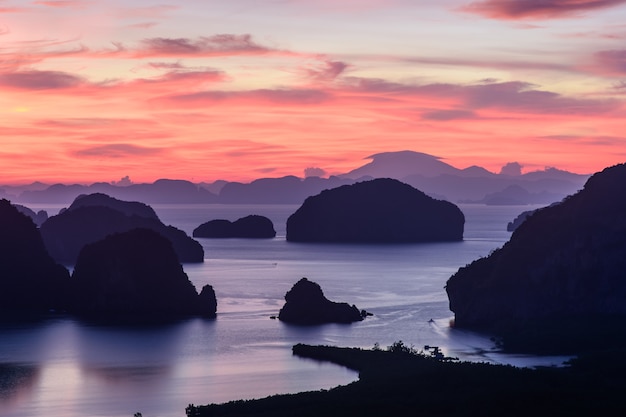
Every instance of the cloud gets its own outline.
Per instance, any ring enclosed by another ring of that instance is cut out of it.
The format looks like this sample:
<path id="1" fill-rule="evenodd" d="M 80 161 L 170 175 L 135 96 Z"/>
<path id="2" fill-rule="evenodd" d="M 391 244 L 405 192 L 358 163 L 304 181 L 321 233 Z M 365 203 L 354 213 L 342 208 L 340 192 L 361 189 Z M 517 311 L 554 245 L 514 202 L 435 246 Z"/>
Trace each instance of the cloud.
<path id="1" fill-rule="evenodd" d="M 547 19 L 563 18 L 580 15 L 590 11 L 618 6 L 626 4 L 626 0 L 483 0 L 473 2 L 459 9 L 462 11 L 481 15 L 491 19 L 505 20 L 534 19 L 540 20 Z"/>
<path id="2" fill-rule="evenodd" d="M 112 186 L 113 185 L 120 186 L 129 186 L 133 184 L 132 179 L 131 181 L 130 176 L 127 175 L 123 177 L 118 181 L 111 181 Z"/>
<path id="3" fill-rule="evenodd" d="M 472 119 L 478 117 L 473 111 L 465 110 L 457 110 L 453 109 L 451 110 L 439 110 L 427 112 L 421 115 L 424 120 L 443 121 L 458 120 L 467 119 Z"/>
<path id="4" fill-rule="evenodd" d="M 145 147 L 132 144 L 120 143 L 115 144 L 110 144 L 86 148 L 74 151 L 74 155 L 81 157 L 115 158 L 121 158 L 131 156 L 143 156 L 155 154 L 161 152 L 162 149 Z"/>
<path id="5" fill-rule="evenodd" d="M 40 90 L 63 89 L 72 88 L 80 85 L 85 82 L 81 77 L 67 73 L 58 71 L 45 71 L 32 70 L 28 71 L 20 71 L 0 74 L 0 85 L 4 87 L 17 89 L 30 90 Z"/>
<path id="6" fill-rule="evenodd" d="M 130 50 L 131 54 L 137 57 L 156 57 L 179 56 L 199 56 L 203 57 L 210 56 L 242 55 L 263 54 L 275 51 L 274 49 L 256 43 L 249 34 L 238 35 L 234 34 L 220 34 L 206 37 L 200 37 L 196 39 L 184 38 L 167 38 L 161 37 L 144 39 L 137 48 Z M 120 49 L 126 49 L 120 45 Z"/>
<path id="7" fill-rule="evenodd" d="M 501 176 L 502 175 L 513 176 L 519 176 L 523 173 L 522 172 L 523 165 L 517 162 L 509 162 L 502 167 L 500 171 Z"/>
<path id="8" fill-rule="evenodd" d="M 349 65 L 341 61 L 337 61 L 325 60 L 312 67 L 304 69 L 306 77 L 315 81 L 331 81 L 335 79 L 345 72 Z"/>
<path id="9" fill-rule="evenodd" d="M 143 23 L 139 23 L 131 24 L 127 26 L 128 28 L 141 29 L 149 29 L 154 27 L 158 25 L 158 23 L 156 22 L 141 22 Z"/>
<path id="10" fill-rule="evenodd" d="M 116 18 L 127 19 L 154 19 L 166 17 L 169 13 L 177 10 L 181 7 L 178 6 L 162 4 L 163 5 L 158 5 L 142 7 L 133 7 L 118 9 Z"/>
<path id="11" fill-rule="evenodd" d="M 24 11 L 24 8 L 16 7 L 0 7 L 0 14 L 9 13 L 15 13 Z"/>
<path id="12" fill-rule="evenodd" d="M 326 175 L 326 171 L 324 169 L 317 167 L 306 167 L 304 171 L 305 178 L 314 177 L 323 177 Z"/>
<path id="13" fill-rule="evenodd" d="M 552 114 L 595 114 L 608 112 L 616 108 L 617 103 L 607 100 L 597 100 L 569 98 L 553 92 L 540 90 L 534 84 L 518 81 L 493 83 L 466 87 L 464 93 L 467 105 L 471 108 L 491 108 L 496 107 L 538 114 L 546 112 Z"/>
<path id="14" fill-rule="evenodd" d="M 85 4 L 85 2 L 80 0 L 51 0 L 49 1 L 35 1 L 34 4 L 39 5 L 50 7 L 61 8 L 66 8 L 83 7 Z"/>
<path id="15" fill-rule="evenodd" d="M 186 94 L 161 97 L 159 101 L 200 104 L 212 104 L 223 101 L 234 101 L 240 103 L 270 103 L 280 105 L 296 105 L 294 104 L 307 105 L 318 104 L 330 101 L 333 98 L 330 92 L 319 89 L 293 88 L 285 88 L 283 89 L 263 89 L 243 91 L 208 91 Z"/>
<path id="16" fill-rule="evenodd" d="M 161 70 L 161 69 L 174 70 L 184 70 L 188 68 L 179 62 L 151 62 L 146 65 L 147 68 Z"/>
<path id="17" fill-rule="evenodd" d="M 608 50 L 597 52 L 594 56 L 595 63 L 594 68 L 597 72 L 606 75 L 614 75 L 621 76 L 626 75 L 626 50 Z"/>

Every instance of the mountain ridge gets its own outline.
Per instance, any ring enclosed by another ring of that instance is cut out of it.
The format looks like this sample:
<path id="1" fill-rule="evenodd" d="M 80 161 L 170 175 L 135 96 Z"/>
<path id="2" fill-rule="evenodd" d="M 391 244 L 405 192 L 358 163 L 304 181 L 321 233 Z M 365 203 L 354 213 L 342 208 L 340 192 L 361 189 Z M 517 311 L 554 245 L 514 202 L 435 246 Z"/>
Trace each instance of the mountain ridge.
<path id="1" fill-rule="evenodd" d="M 291 175 L 277 178 L 259 178 L 247 183 L 219 180 L 212 183 L 194 183 L 185 180 L 159 179 L 154 182 L 125 185 L 100 182 L 88 185 L 74 184 L 53 184 L 46 187 L 41 182 L 22 187 L 8 186 L 0 188 L 0 196 L 21 204 L 50 203 L 69 203 L 82 194 L 103 193 L 122 200 L 137 200 L 149 204 L 193 203 L 254 204 L 300 204 L 308 197 L 324 190 L 373 178 L 392 178 L 405 182 L 433 197 L 454 202 L 467 202 L 480 203 L 488 195 L 504 191 L 507 187 L 514 186 L 520 187 L 532 197 L 518 201 L 519 204 L 550 204 L 578 191 L 590 175 L 577 174 L 553 168 L 516 175 L 494 173 L 475 165 L 462 169 L 457 168 L 442 161 L 440 157 L 413 151 L 402 151 L 377 153 L 366 158 L 372 161 L 347 173 L 326 178 L 311 176 L 303 178 Z"/>

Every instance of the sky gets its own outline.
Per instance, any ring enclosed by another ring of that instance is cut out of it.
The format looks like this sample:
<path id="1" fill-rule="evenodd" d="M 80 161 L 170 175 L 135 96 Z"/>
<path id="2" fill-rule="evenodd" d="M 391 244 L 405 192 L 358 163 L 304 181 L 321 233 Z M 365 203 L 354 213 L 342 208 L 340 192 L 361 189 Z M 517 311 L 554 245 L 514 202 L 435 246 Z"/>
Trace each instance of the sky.
<path id="1" fill-rule="evenodd" d="M 56 1 L 0 0 L 0 184 L 22 184 L 35 181 L 75 183 L 112 182 L 127 176 L 134 182 L 151 182 L 161 178 L 184 179 L 196 182 L 217 180 L 248 181 L 261 177 L 304 176 L 306 172 L 328 175 L 345 173 L 368 162 L 367 157 L 380 152 L 411 150 L 434 155 L 460 169 L 476 164 L 497 173 L 506 162 L 518 161 L 526 172 L 553 166 L 586 175 L 626 160 L 626 0 L 177 0 L 60 0 Z"/>

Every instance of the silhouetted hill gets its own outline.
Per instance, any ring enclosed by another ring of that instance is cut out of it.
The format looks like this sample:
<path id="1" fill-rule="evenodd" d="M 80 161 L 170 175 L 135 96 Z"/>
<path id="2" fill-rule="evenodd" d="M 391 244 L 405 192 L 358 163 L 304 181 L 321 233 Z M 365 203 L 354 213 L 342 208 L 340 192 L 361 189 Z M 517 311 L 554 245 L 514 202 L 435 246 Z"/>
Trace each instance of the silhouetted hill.
<path id="1" fill-rule="evenodd" d="M 377 179 L 324 191 L 318 195 L 307 198 L 302 206 L 287 219 L 287 240 L 299 242 L 407 242 L 455 241 L 463 239 L 464 216 L 460 209 L 451 203 L 432 199 L 422 192 L 408 185 L 392 179 Z"/>
<path id="2" fill-rule="evenodd" d="M 185 273 L 169 240 L 153 230 L 145 229 L 134 229 L 123 233 L 110 235 L 100 241 L 86 245 L 80 252 L 72 277 L 73 311 L 77 314 L 107 318 L 127 317 L 129 319 L 157 319 L 188 315 L 199 315 L 215 317 L 216 309 L 215 295 L 211 286 L 205 286 L 199 296 Z"/>
<path id="3" fill-rule="evenodd" d="M 446 289 L 457 326 L 494 331 L 507 336 L 508 345 L 535 349 L 568 350 L 581 349 L 600 340 L 604 343 L 626 343 L 626 281 L 624 277 L 626 266 L 626 164 L 609 168 L 592 176 L 581 191 L 559 204 L 538 210 L 521 224 L 503 247 L 459 270 L 447 282 Z"/>
<path id="4" fill-rule="evenodd" d="M 401 151 L 397 152 L 388 152 L 371 155 L 364 159 L 373 159 L 370 163 L 342 175 L 342 177 L 354 179 L 358 179 L 363 177 L 382 178 L 390 178 L 401 179 L 413 175 L 419 175 L 427 177 L 432 177 L 440 175 L 460 175 L 460 170 L 452 166 L 441 161 L 441 158 L 423 153 L 411 151 Z"/>
<path id="5" fill-rule="evenodd" d="M 346 184 L 354 183 L 354 180 L 343 179 L 336 177 L 331 177 L 328 179 L 324 179 L 316 177 L 311 177 L 303 179 L 293 176 L 287 176 L 280 178 L 266 178 L 255 180 L 248 184 L 234 182 L 228 183 L 223 186 L 219 195 L 219 199 L 221 203 L 252 204 L 250 203 L 273 204 L 299 204 L 303 202 L 306 197 L 316 194 L 327 188 L 331 188 Z"/>
<path id="6" fill-rule="evenodd" d="M 76 205 L 72 204 L 69 209 L 49 218 L 41 227 L 41 233 L 47 249 L 53 258 L 60 262 L 68 264 L 73 264 L 83 246 L 100 240 L 112 233 L 119 233 L 138 228 L 146 228 L 156 231 L 171 241 L 179 259 L 183 262 L 204 262 L 204 252 L 202 246 L 182 231 L 172 226 L 166 226 L 158 219 L 151 208 L 140 203 L 123 202 L 97 194 L 92 200 L 91 196 L 79 198 Z M 86 205 L 82 206 L 81 200 L 88 202 L 99 202 L 121 208 L 131 215 L 107 206 Z M 133 213 L 146 213 L 151 217 L 143 217 Z"/>
<path id="7" fill-rule="evenodd" d="M 422 153 L 409 151 L 379 153 L 371 156 L 372 162 L 340 176 L 344 178 L 361 179 L 361 177 L 376 178 L 394 178 L 411 185 L 431 196 L 454 202 L 481 202 L 489 194 L 500 193 L 512 186 L 524 188 L 529 194 L 525 197 L 520 195 L 516 197 L 520 204 L 548 204 L 558 201 L 580 189 L 589 175 L 579 175 L 552 168 L 515 176 L 492 173 L 481 167 L 473 166 L 463 169 L 459 169 L 441 161 L 441 158 Z M 498 199 L 490 198 L 491 204 L 498 204 Z"/>
<path id="8" fill-rule="evenodd" d="M 65 305 L 65 296 L 69 282 L 69 275 L 67 270 L 52 259 L 47 253 L 38 229 L 29 217 L 21 213 L 7 200 L 2 199 L 0 205 L 0 311 L 46 312 L 52 309 L 63 309 Z"/>
<path id="9" fill-rule="evenodd" d="M 566 180 L 549 178 L 550 173 L 543 177 L 536 175 L 526 177 L 530 174 L 513 177 L 493 174 L 492 176 L 479 177 L 443 175 L 435 177 L 410 176 L 403 179 L 403 181 L 421 190 L 429 195 L 438 195 L 444 197 L 448 200 L 461 203 L 482 202 L 487 199 L 491 199 L 491 204 L 498 202 L 490 197 L 501 193 L 506 193 L 508 187 L 521 187 L 529 194 L 525 196 L 518 194 L 516 198 L 520 204 L 548 204 L 559 201 L 581 189 L 588 176 L 572 174 L 570 179 Z"/>
<path id="10" fill-rule="evenodd" d="M 31 218 L 36 225 L 39 226 L 48 219 L 48 214 L 45 210 L 41 210 L 36 212 L 29 208 L 25 206 L 17 204 L 12 205 L 21 213 L 26 215 Z"/>
<path id="11" fill-rule="evenodd" d="M 272 222 L 269 218 L 258 215 L 249 215 L 232 222 L 220 219 L 214 220 L 204 223 L 193 230 L 193 237 L 214 238 L 272 238 L 277 235 Z"/>
<path id="12" fill-rule="evenodd" d="M 159 220 L 159 219 L 155 211 L 149 205 L 135 201 L 122 201 L 101 193 L 93 193 L 95 194 L 83 195 L 78 196 L 67 209 L 69 211 L 84 207 L 102 206 L 110 208 L 123 213 L 127 216 L 134 216 L 132 215 L 155 220 Z"/>
<path id="13" fill-rule="evenodd" d="M 488 205 L 518 205 L 541 204 L 548 204 L 553 202 L 562 200 L 564 196 L 559 193 L 552 193 L 544 191 L 539 193 L 531 193 L 523 187 L 516 184 L 507 186 L 503 190 L 492 193 L 488 193 L 483 199 L 475 201 L 463 201 L 466 203 L 476 203 Z"/>
<path id="14" fill-rule="evenodd" d="M 373 161 L 348 173 L 328 178 L 287 176 L 279 178 L 261 178 L 248 183 L 220 181 L 196 184 L 181 180 L 160 179 L 151 184 L 99 183 L 88 185 L 69 185 L 57 184 L 50 186 L 39 183 L 26 186 L 3 186 L 6 196 L 11 195 L 14 202 L 31 203 L 69 203 L 81 194 L 103 193 L 119 199 L 138 201 L 151 204 L 163 203 L 288 204 L 301 204 L 306 197 L 318 194 L 324 190 L 376 178 L 393 178 L 409 184 L 435 198 L 456 202 L 481 201 L 486 195 L 501 192 L 512 185 L 522 187 L 529 192 L 529 199 L 520 203 L 525 204 L 548 204 L 557 201 L 579 190 L 588 177 L 552 168 L 521 175 L 521 164 L 510 163 L 503 167 L 503 173 L 497 174 L 475 165 L 462 169 L 451 166 L 438 157 L 414 151 L 377 153 L 367 158 Z M 519 170 L 512 175 L 511 166 Z"/>
<path id="15" fill-rule="evenodd" d="M 286 293 L 285 298 L 286 302 L 279 312 L 278 318 L 282 321 L 293 324 L 306 325 L 312 325 L 328 323 L 350 323 L 363 320 L 366 314 L 361 312 L 356 306 L 345 303 L 339 303 L 328 300 L 324 295 L 322 289 L 317 283 L 310 281 L 306 278 L 302 278 Z"/>
<path id="16" fill-rule="evenodd" d="M 201 187 L 188 181 L 178 180 L 161 179 L 149 184 L 136 184 L 124 186 L 119 186 L 106 183 L 95 183 L 88 186 L 75 184 L 71 185 L 55 184 L 44 189 L 24 190 L 16 200 L 26 203 L 60 203 L 64 204 L 74 200 L 78 196 L 84 194 L 102 193 L 118 199 L 126 200 L 141 201 L 148 204 L 161 203 L 215 203 L 219 199 L 216 195 Z"/>

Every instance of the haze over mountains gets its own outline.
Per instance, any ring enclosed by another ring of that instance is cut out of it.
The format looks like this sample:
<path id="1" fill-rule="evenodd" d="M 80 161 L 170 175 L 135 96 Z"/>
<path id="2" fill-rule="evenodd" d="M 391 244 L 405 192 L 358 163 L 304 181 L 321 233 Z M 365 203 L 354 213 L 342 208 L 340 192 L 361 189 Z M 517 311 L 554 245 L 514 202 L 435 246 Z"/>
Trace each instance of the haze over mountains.
<path id="1" fill-rule="evenodd" d="M 394 178 L 409 184 L 435 198 L 456 202 L 470 202 L 496 205 L 509 204 L 547 204 L 557 201 L 581 189 L 589 175 L 576 174 L 553 168 L 521 174 L 521 165 L 514 163 L 506 164 L 500 173 L 494 173 L 476 165 L 461 170 L 444 162 L 439 157 L 412 151 L 379 153 L 369 156 L 370 162 L 350 172 L 329 178 L 288 176 L 279 178 L 263 178 L 247 183 L 221 181 L 195 184 L 186 180 L 160 179 L 150 184 L 134 184 L 124 181 L 113 183 L 100 182 L 89 185 L 73 184 L 44 184 L 39 182 L 24 186 L 0 186 L 0 198 L 6 198 L 17 203 L 69 203 L 79 195 L 100 192 L 119 199 L 140 201 L 151 204 L 158 203 L 213 203 L 236 204 L 300 204 L 309 196 L 317 194 L 323 190 L 374 178 Z"/>

